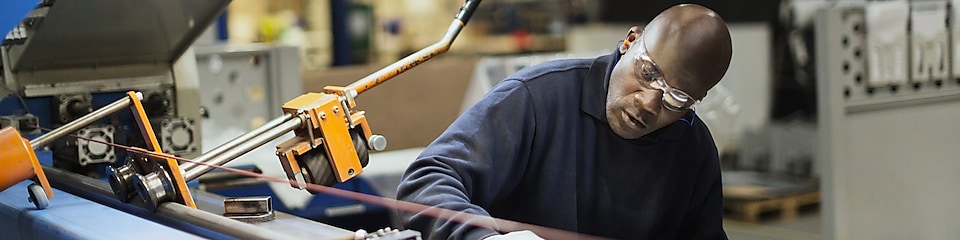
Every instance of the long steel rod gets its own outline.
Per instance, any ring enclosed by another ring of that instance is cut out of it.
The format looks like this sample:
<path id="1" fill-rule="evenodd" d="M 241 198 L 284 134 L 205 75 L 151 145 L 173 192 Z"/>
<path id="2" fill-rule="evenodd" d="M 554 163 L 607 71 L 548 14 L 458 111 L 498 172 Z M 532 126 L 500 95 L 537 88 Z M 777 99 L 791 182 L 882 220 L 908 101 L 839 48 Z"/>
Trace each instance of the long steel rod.
<path id="1" fill-rule="evenodd" d="M 455 39 L 467 23 L 472 14 L 481 0 L 468 0 L 461 7 L 460 11 L 450 25 L 441 40 L 375 72 L 346 86 L 348 92 L 353 89 L 357 94 L 362 93 L 410 69 L 411 69 L 435 56 L 445 52 L 449 50 Z"/>
<path id="2" fill-rule="evenodd" d="M 295 117 L 291 114 L 285 114 L 285 115 L 274 119 L 261 126 L 234 138 L 210 150 L 193 159 L 196 161 L 205 163 L 212 159 L 217 157 L 232 149 L 234 149 L 243 144 L 250 141 L 258 136 L 260 136 L 267 132 L 280 126 L 285 122 Z M 180 167 L 184 171 L 188 171 L 198 166 L 199 165 L 191 162 L 181 163 Z"/>
<path id="3" fill-rule="evenodd" d="M 34 139 L 30 143 L 35 150 L 39 149 L 55 140 L 68 135 L 98 120 L 131 106 L 134 100 L 129 97 L 124 97 L 124 98 L 116 101 L 96 110 L 81 117 Z M 141 92 L 137 92 L 135 101 L 139 101 L 143 99 L 143 95 Z"/>
<path id="4" fill-rule="evenodd" d="M 294 239 L 294 237 L 283 233 L 226 218 L 204 211 L 187 207 L 173 202 L 164 203 L 158 206 L 156 214 L 150 212 L 140 207 L 122 202 L 115 198 L 109 185 L 105 182 L 52 167 L 43 166 L 44 170 L 51 182 L 57 188 L 128 213 L 147 218 L 162 224 L 209 238 L 223 238 L 223 235 L 241 239 Z M 220 236 L 210 234 L 212 233 L 221 234 Z"/>
<path id="5" fill-rule="evenodd" d="M 247 141 L 240 142 L 231 148 L 224 150 L 219 154 L 215 155 L 211 154 L 205 154 L 199 158 L 193 159 L 196 161 L 214 165 L 223 165 L 236 158 L 292 131 L 302 126 L 302 119 L 298 117 L 293 117 L 273 128 L 268 129 L 260 134 L 254 136 Z M 190 181 L 216 168 L 202 165 L 192 165 L 189 169 L 184 168 L 183 171 L 185 172 L 183 176 L 186 181 Z"/>

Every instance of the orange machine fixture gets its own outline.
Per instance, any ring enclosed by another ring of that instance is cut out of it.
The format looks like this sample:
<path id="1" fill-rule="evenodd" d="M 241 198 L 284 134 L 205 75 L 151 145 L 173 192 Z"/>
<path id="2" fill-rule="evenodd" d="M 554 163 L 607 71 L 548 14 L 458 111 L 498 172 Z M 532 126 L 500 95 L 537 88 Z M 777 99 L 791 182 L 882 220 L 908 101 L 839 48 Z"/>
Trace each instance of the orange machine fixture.
<path id="1" fill-rule="evenodd" d="M 30 201 L 34 203 L 39 210 L 47 207 L 48 200 L 54 196 L 53 192 L 36 155 L 29 141 L 21 137 L 19 133 L 16 129 L 10 127 L 6 127 L 0 130 L 0 167 L 0 192 L 19 182 L 27 180 L 36 177 L 40 187 L 34 184 L 30 185 L 28 189 L 31 197 Z"/>

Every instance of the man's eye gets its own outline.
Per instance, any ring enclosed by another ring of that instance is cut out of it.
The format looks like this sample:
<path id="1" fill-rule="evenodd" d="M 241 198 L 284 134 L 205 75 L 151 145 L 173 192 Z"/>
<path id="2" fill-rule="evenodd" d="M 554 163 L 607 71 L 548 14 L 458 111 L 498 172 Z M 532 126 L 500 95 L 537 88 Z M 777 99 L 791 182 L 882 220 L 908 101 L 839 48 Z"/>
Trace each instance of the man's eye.
<path id="1" fill-rule="evenodd" d="M 657 79 L 659 77 L 659 73 L 652 69 L 648 68 L 644 68 L 642 72 L 642 77 L 646 80 L 652 81 Z"/>

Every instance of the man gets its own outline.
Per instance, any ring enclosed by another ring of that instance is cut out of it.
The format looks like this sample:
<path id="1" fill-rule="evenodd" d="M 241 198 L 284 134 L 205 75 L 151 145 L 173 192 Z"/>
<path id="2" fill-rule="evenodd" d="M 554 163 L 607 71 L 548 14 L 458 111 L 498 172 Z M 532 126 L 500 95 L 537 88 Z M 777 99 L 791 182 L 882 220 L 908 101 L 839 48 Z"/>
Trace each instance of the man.
<path id="1" fill-rule="evenodd" d="M 590 60 L 559 60 L 521 70 L 499 83 L 480 101 L 461 116 L 409 166 L 398 189 L 398 199 L 479 215 L 489 216 L 598 236 L 625 239 L 723 239 L 721 180 L 717 150 L 708 129 L 692 109 L 725 74 L 731 58 L 731 40 L 725 23 L 715 12 L 699 5 L 685 4 L 669 8 L 652 20 L 641 33 L 637 27 L 631 28 L 615 53 Z M 482 239 L 501 234 L 496 231 L 416 214 L 406 219 L 408 227 L 420 231 L 428 238 Z"/>

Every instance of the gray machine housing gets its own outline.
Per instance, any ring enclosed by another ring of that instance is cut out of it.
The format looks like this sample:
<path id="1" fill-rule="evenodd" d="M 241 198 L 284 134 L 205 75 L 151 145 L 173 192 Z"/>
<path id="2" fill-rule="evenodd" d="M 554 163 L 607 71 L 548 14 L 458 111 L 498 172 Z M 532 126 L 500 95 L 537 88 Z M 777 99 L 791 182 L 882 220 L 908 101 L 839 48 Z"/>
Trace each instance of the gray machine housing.
<path id="1" fill-rule="evenodd" d="M 199 86 L 191 46 L 193 42 L 227 5 L 230 0 L 202 1 L 174 0 L 155 0 L 136 3 L 118 0 L 77 0 L 73 1 L 43 1 L 19 24 L 16 39 L 5 39 L 0 50 L 2 65 L 0 97 L 15 96 L 28 101 L 39 99 L 50 99 L 50 116 L 51 128 L 80 116 L 98 107 L 93 102 L 111 92 L 111 99 L 126 91 L 139 91 L 144 93 L 144 104 L 161 146 L 166 152 L 189 157 L 199 153 L 201 131 L 197 131 L 200 117 Z M 116 158 L 96 158 L 85 154 L 84 148 L 100 149 L 100 146 L 77 146 L 80 165 L 115 162 Z M 92 126 L 86 132 L 106 132 L 104 126 Z M 66 144 L 86 145 L 91 143 L 84 141 L 73 141 Z M 115 155 L 105 152 L 98 155 L 102 157 Z"/>

